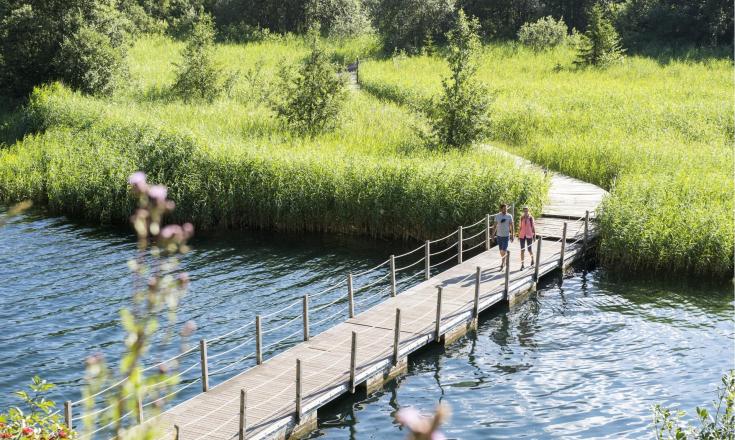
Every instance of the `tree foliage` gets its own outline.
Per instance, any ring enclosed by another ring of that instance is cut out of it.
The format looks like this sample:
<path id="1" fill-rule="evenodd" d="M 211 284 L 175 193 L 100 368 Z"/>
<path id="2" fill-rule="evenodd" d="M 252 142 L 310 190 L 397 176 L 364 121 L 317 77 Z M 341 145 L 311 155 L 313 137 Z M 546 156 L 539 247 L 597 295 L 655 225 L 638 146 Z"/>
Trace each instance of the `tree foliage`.
<path id="1" fill-rule="evenodd" d="M 556 20 L 550 16 L 542 18 L 535 22 L 531 23 L 525 23 L 521 28 L 518 34 L 519 41 L 523 44 L 532 48 L 537 51 L 551 48 L 562 44 L 566 39 L 568 30 L 566 25 L 562 19 Z"/>
<path id="2" fill-rule="evenodd" d="M 279 101 L 274 103 L 274 109 L 281 118 L 297 133 L 311 135 L 332 129 L 337 125 L 339 117 L 347 97 L 347 92 L 344 78 L 338 75 L 336 66 L 330 60 L 329 56 L 319 42 L 319 31 L 313 27 L 308 34 L 311 50 L 296 72 L 289 66 L 280 71 L 282 95 Z"/>
<path id="3" fill-rule="evenodd" d="M 591 8 L 589 23 L 588 27 L 582 38 L 581 44 L 579 48 L 578 57 L 575 63 L 576 65 L 605 67 L 618 61 L 621 60 L 624 50 L 621 45 L 619 36 L 612 24 L 605 16 L 601 4 L 596 4 Z"/>
<path id="4" fill-rule="evenodd" d="M 452 30 L 447 34 L 448 46 L 446 57 L 450 70 L 450 75 L 442 80 L 443 95 L 437 100 L 432 100 L 427 110 L 431 124 L 434 141 L 442 147 L 460 148 L 467 147 L 486 133 L 489 123 L 488 111 L 490 103 L 489 94 L 485 86 L 475 78 L 478 67 L 477 59 L 480 42 L 478 34 L 479 24 L 477 18 L 469 18 L 460 10 Z"/>
<path id="5" fill-rule="evenodd" d="M 186 101 L 198 99 L 202 99 L 211 101 L 217 98 L 224 90 L 224 83 L 222 71 L 213 60 L 214 39 L 215 31 L 212 19 L 208 14 L 203 14 L 194 26 L 182 54 L 182 63 L 177 66 L 176 80 L 173 86 L 174 93 Z"/>
<path id="6" fill-rule="evenodd" d="M 372 8 L 375 23 L 382 37 L 384 50 L 389 53 L 398 50 L 404 50 L 409 53 L 418 53 L 422 47 L 425 41 L 441 41 L 443 35 L 450 27 L 455 5 L 455 0 L 376 0 Z"/>
<path id="7" fill-rule="evenodd" d="M 9 0 L 2 8 L 3 15 L 0 19 L 0 93 L 13 96 L 24 96 L 36 85 L 56 80 L 60 80 L 87 92 L 109 92 L 115 77 L 123 65 L 122 61 L 125 56 L 125 43 L 132 23 L 119 11 L 117 0 Z"/>
<path id="8" fill-rule="evenodd" d="M 369 16 L 362 0 L 308 0 L 306 7 L 306 22 L 309 27 L 319 26 L 323 34 L 328 36 L 341 38 L 356 36 L 367 32 L 371 29 Z"/>

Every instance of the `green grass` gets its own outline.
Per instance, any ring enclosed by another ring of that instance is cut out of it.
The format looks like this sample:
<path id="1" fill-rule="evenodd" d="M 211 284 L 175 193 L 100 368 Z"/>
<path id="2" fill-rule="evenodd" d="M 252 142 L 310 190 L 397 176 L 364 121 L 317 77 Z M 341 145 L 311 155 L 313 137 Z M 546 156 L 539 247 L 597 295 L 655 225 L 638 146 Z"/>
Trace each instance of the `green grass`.
<path id="1" fill-rule="evenodd" d="M 733 276 L 733 98 L 732 61 L 725 59 L 706 59 L 661 63 L 646 57 L 628 57 L 624 64 L 605 70 L 576 70 L 571 67 L 574 54 L 568 47 L 537 54 L 510 43 L 485 47 L 478 78 L 490 86 L 496 96 L 492 111 L 492 134 L 489 142 L 540 164 L 612 190 L 600 214 L 601 236 L 600 257 L 605 264 L 623 270 L 648 271 L 719 276 Z M 424 56 L 371 61 L 361 64 L 361 79 L 365 91 L 401 104 L 418 105 L 437 92 L 446 69 L 440 58 Z"/>
<path id="2" fill-rule="evenodd" d="M 224 70 L 241 72 L 231 96 L 208 103 L 184 103 L 168 94 L 181 45 L 163 37 L 147 37 L 137 42 L 130 52 L 130 83 L 107 100 L 83 96 L 57 85 L 35 90 L 23 117 L 38 131 L 0 152 L 0 199 L 6 202 L 29 198 L 57 212 L 93 221 L 124 222 L 129 216 L 134 204 L 126 189 L 126 176 L 139 168 L 147 172 L 153 181 L 167 184 L 177 205 L 175 220 L 192 220 L 199 229 L 261 227 L 287 230 L 355 233 L 389 237 L 423 239 L 441 234 L 495 211 L 501 200 L 527 204 L 539 209 L 546 195 L 547 182 L 539 171 L 514 169 L 512 160 L 499 153 L 480 151 L 441 153 L 425 150 L 414 128 L 423 121 L 397 104 L 383 102 L 364 92 L 351 93 L 339 130 L 312 138 L 294 136 L 286 132 L 265 103 L 266 96 L 275 92 L 274 73 L 282 63 L 295 62 L 308 51 L 300 39 L 292 38 L 247 45 L 218 45 L 216 55 Z M 370 39 L 334 44 L 338 57 L 348 58 L 372 45 Z"/>

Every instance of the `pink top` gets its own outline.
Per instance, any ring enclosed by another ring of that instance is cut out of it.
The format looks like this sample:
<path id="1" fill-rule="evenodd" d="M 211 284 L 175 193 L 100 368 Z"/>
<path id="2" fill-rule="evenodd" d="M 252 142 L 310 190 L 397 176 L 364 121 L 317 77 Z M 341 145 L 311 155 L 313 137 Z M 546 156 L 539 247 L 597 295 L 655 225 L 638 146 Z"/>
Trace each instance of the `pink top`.
<path id="1" fill-rule="evenodd" d="M 530 215 L 526 216 L 522 216 L 520 220 L 520 228 L 518 236 L 520 238 L 533 238 L 535 235 L 535 230 L 533 216 Z"/>

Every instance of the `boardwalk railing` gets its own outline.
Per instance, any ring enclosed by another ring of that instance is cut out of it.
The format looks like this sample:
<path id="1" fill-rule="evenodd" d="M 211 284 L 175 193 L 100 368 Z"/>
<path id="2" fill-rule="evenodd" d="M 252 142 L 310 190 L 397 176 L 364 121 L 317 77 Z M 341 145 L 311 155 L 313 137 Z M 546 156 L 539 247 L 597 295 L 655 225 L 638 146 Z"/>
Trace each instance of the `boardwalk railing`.
<path id="1" fill-rule="evenodd" d="M 426 241 L 423 245 L 399 255 L 392 255 L 385 261 L 369 269 L 345 275 L 343 279 L 315 293 L 294 298 L 277 310 L 263 314 L 224 334 L 207 339 L 175 356 L 145 368 L 142 372 L 178 367 L 179 371 L 159 382 L 147 385 L 142 391 L 143 395 L 154 394 L 155 398 L 148 401 L 139 398 L 136 408 L 86 434 L 87 438 L 106 432 L 121 419 L 127 427 L 146 421 L 145 412 L 154 406 L 158 407 L 186 390 L 200 383 L 201 392 L 209 391 L 211 379 L 227 374 L 249 360 L 251 369 L 262 363 L 266 357 L 328 329 L 332 323 L 348 319 L 380 302 L 383 297 L 394 296 L 409 287 L 429 279 L 443 267 L 461 263 L 467 254 L 491 249 L 492 216 L 488 214 L 474 223 L 464 226 L 441 238 Z M 73 402 L 65 401 L 65 422 L 71 428 L 86 420 L 94 421 L 98 416 L 113 408 L 113 403 L 87 412 L 74 411 L 83 404 L 88 408 L 109 400 L 110 393 L 127 382 L 124 378 L 95 393 Z M 569 235 L 564 221 L 563 234 L 554 243 L 562 242 L 560 261 L 565 262 L 564 251 L 568 236 L 577 237 L 571 244 L 589 241 L 590 210 L 584 216 L 573 221 L 579 227 Z M 397 359 L 400 349 L 400 310 L 396 310 L 396 315 L 386 317 L 378 325 L 395 321 L 396 334 L 394 346 L 390 347 Z M 437 293 L 436 328 L 438 333 L 441 323 L 441 288 Z M 531 244 L 537 246 L 537 260 L 534 279 L 538 278 L 538 268 L 540 264 L 541 240 L 537 237 Z M 364 360 L 362 366 L 353 361 L 351 375 L 353 384 L 365 364 Z M 479 298 L 480 285 L 477 277 L 476 284 L 467 288 L 475 290 L 475 297 Z M 263 338 L 270 335 L 278 339 L 263 346 Z M 366 346 L 360 346 L 361 351 L 383 342 L 376 341 Z M 352 352 L 344 355 L 354 357 L 357 344 L 354 340 Z M 403 325 L 408 325 L 426 317 L 425 314 Z M 235 396 L 230 404 L 234 404 L 245 396 Z M 511 288 L 506 272 L 506 294 Z M 284 336 L 289 325 L 297 328 Z M 243 412 L 249 405 L 242 399 Z M 247 425 L 244 413 L 240 424 Z M 159 390 L 167 390 L 166 394 L 157 395 Z M 337 293 L 336 297 L 327 299 L 329 294 Z"/>

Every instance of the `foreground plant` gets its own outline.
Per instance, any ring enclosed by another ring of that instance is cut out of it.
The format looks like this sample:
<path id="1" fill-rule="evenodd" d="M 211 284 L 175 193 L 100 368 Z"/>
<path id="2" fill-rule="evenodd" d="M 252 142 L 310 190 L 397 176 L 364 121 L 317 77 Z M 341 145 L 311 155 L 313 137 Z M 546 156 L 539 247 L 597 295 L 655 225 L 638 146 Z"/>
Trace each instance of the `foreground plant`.
<path id="1" fill-rule="evenodd" d="M 84 395 L 87 406 L 84 417 L 86 432 L 93 433 L 98 423 L 111 426 L 117 438 L 151 439 L 156 433 L 156 427 L 145 425 L 132 428 L 125 417 L 135 413 L 142 420 L 141 407 L 151 406 L 149 416 L 159 412 L 166 402 L 170 389 L 178 383 L 178 376 L 170 374 L 178 368 L 175 360 L 146 375 L 141 362 L 151 350 L 154 336 L 160 327 L 159 316 L 166 311 L 168 328 L 161 345 L 170 344 L 177 305 L 187 288 L 189 281 L 188 274 L 178 271 L 180 255 L 188 251 L 187 241 L 193 234 L 193 226 L 188 223 L 181 225 L 164 225 L 164 216 L 175 208 L 175 203 L 167 199 L 167 188 L 161 185 L 149 185 L 143 172 L 137 172 L 129 177 L 129 183 L 138 200 L 138 208 L 130 219 L 137 236 L 138 250 L 137 257 L 128 263 L 134 275 L 133 307 L 120 312 L 125 334 L 126 351 L 121 361 L 118 375 L 111 374 L 103 359 L 98 356 L 88 359 L 87 374 L 88 387 Z M 108 398 L 109 411 L 103 411 L 101 421 L 94 417 L 94 396 L 109 383 L 121 383 Z M 181 333 L 183 340 L 194 331 L 193 323 L 187 323 Z M 145 405 L 146 398 L 152 399 Z"/>
<path id="2" fill-rule="evenodd" d="M 449 406 L 445 404 L 440 404 L 437 408 L 435 414 L 431 416 L 424 416 L 417 409 L 410 407 L 406 407 L 399 410 L 396 414 L 396 420 L 411 431 L 407 440 L 445 440 L 445 435 L 439 431 L 440 425 L 446 421 L 451 416 L 451 410 Z"/>
<path id="3" fill-rule="evenodd" d="M 21 405 L 9 408 L 7 413 L 0 413 L 0 439 L 48 440 L 55 439 L 77 439 L 77 434 L 63 425 L 59 411 L 55 411 L 56 405 L 54 401 L 46 399 L 45 394 L 56 386 L 35 375 L 29 387 L 30 391 L 18 391 L 13 394 L 22 401 Z"/>
<path id="4" fill-rule="evenodd" d="M 654 417 L 654 425 L 657 440 L 685 440 L 689 439 L 710 440 L 735 440 L 735 370 L 731 370 L 728 374 L 722 377 L 722 385 L 718 390 L 718 399 L 713 402 L 714 414 L 702 407 L 696 407 L 697 416 L 700 426 L 699 427 L 683 424 L 680 419 L 686 415 L 685 411 L 665 408 L 658 404 L 653 407 Z"/>

